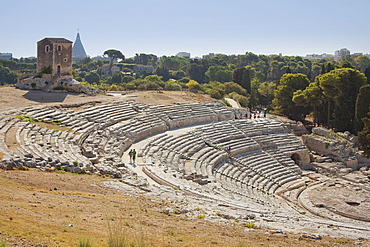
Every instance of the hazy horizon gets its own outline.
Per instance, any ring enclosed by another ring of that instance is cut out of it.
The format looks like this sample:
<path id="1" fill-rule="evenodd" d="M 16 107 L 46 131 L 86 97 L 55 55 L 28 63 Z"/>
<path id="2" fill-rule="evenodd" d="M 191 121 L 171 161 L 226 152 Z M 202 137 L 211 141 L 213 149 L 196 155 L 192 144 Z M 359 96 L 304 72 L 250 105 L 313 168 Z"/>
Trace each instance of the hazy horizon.
<path id="1" fill-rule="evenodd" d="M 118 49 L 127 57 L 132 57 L 137 53 L 155 54 L 159 57 L 175 55 L 179 52 L 190 52 L 192 57 L 200 57 L 209 53 L 233 54 L 237 55 L 249 52 L 268 55 L 281 53 L 286 56 L 295 55 L 304 56 L 308 54 L 334 54 L 335 50 L 346 48 L 352 52 L 370 53 L 368 42 L 370 35 L 366 30 L 370 23 L 367 13 L 370 8 L 370 1 L 358 0 L 349 4 L 342 0 L 337 1 L 331 0 L 322 1 L 314 0 L 307 2 L 288 0 L 279 1 L 267 0 L 258 1 L 248 0 L 212 1 L 208 0 L 198 1 L 161 0 L 153 1 L 144 0 L 132 1 L 102 1 L 91 0 L 52 2 L 44 0 L 1 0 L 0 7 L 3 11 L 0 20 L 2 24 L 2 39 L 0 39 L 0 52 L 11 52 L 15 58 L 36 56 L 36 42 L 46 37 L 62 37 L 75 42 L 78 28 L 87 54 L 91 57 L 102 55 L 106 49 Z"/>

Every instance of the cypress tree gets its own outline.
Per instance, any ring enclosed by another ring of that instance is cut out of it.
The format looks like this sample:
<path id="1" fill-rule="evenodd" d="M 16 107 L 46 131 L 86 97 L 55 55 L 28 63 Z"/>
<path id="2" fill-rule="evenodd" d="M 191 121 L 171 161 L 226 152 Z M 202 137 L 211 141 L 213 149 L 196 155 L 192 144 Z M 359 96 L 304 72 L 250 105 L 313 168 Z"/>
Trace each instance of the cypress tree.
<path id="1" fill-rule="evenodd" d="M 370 121 L 369 117 L 362 118 L 364 125 L 363 131 L 359 132 L 359 141 L 361 149 L 362 149 L 367 157 L 370 158 Z M 370 112 L 368 114 L 370 117 Z"/>
<path id="2" fill-rule="evenodd" d="M 325 74 L 326 73 L 326 69 L 325 64 L 322 64 L 321 69 L 320 75 L 321 74 Z"/>
<path id="3" fill-rule="evenodd" d="M 326 67 L 326 72 L 330 72 L 330 71 L 334 70 L 334 66 L 329 62 Z"/>
<path id="4" fill-rule="evenodd" d="M 242 87 L 246 89 L 249 94 L 251 93 L 251 84 L 250 71 L 248 69 L 244 68 L 242 79 L 242 80 L 240 84 Z"/>
<path id="5" fill-rule="evenodd" d="M 367 114 L 370 110 L 370 84 L 369 86 L 368 84 L 361 87 L 357 96 L 356 105 L 356 110 L 355 114 L 356 120 L 356 129 L 357 131 L 361 131 L 363 129 L 364 125 L 363 121 L 361 120 L 366 117 L 367 117 Z"/>
<path id="6" fill-rule="evenodd" d="M 232 75 L 232 81 L 236 83 L 243 87 L 243 88 L 247 90 L 247 93 L 251 94 L 251 83 L 250 72 L 247 68 L 243 67 L 241 68 L 239 68 L 235 69 Z"/>
<path id="7" fill-rule="evenodd" d="M 364 73 L 367 78 L 367 84 L 370 84 L 370 65 L 368 68 L 367 66 L 364 72 Z"/>

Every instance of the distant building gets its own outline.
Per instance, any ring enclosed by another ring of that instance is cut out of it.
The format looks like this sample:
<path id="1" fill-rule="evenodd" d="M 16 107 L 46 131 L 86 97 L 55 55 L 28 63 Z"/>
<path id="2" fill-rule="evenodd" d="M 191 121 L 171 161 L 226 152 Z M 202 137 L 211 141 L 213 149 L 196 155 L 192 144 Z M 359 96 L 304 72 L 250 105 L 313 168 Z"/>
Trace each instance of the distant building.
<path id="1" fill-rule="evenodd" d="M 44 69 L 50 66 L 52 70 L 51 77 L 60 77 L 64 79 L 72 79 L 72 42 L 64 38 L 45 38 L 37 42 L 37 72 L 40 73 Z"/>
<path id="2" fill-rule="evenodd" d="M 344 48 L 341 49 L 336 51 L 335 52 L 334 57 L 335 61 L 339 61 L 344 57 L 348 55 L 350 55 L 350 51 L 348 49 Z"/>
<path id="3" fill-rule="evenodd" d="M 109 62 L 109 57 L 97 56 L 90 58 L 94 61 L 103 60 L 108 60 Z"/>
<path id="4" fill-rule="evenodd" d="M 77 32 L 77 36 L 75 41 L 73 45 L 72 52 L 72 61 L 74 62 L 79 61 L 87 57 L 87 55 L 83 46 L 80 38 L 80 34 L 78 33 Z"/>
<path id="5" fill-rule="evenodd" d="M 148 73 L 152 73 L 154 71 L 154 67 L 152 65 L 148 65 L 136 64 L 133 69 L 134 71 L 134 72 L 142 74 L 143 72 L 147 71 Z"/>
<path id="6" fill-rule="evenodd" d="M 358 56 L 362 56 L 364 54 L 362 53 L 354 53 L 351 55 L 357 57 Z"/>
<path id="7" fill-rule="evenodd" d="M 324 54 L 308 54 L 303 58 L 308 59 L 318 60 L 321 59 L 334 58 L 334 55 L 330 54 L 322 53 Z"/>
<path id="8" fill-rule="evenodd" d="M 119 67 L 115 65 L 111 66 L 110 64 L 105 64 L 102 66 L 102 70 L 101 73 L 104 77 L 113 75 L 115 73 L 120 71 L 120 67 Z"/>
<path id="9" fill-rule="evenodd" d="M 11 60 L 12 60 L 12 53 L 0 53 L 0 59 Z"/>
<path id="10" fill-rule="evenodd" d="M 178 52 L 176 55 L 176 56 L 181 57 L 186 57 L 190 58 L 190 56 L 191 54 L 187 52 Z"/>
<path id="11" fill-rule="evenodd" d="M 205 59 L 209 59 L 215 56 L 215 53 L 210 53 L 207 55 L 203 55 L 202 58 Z"/>

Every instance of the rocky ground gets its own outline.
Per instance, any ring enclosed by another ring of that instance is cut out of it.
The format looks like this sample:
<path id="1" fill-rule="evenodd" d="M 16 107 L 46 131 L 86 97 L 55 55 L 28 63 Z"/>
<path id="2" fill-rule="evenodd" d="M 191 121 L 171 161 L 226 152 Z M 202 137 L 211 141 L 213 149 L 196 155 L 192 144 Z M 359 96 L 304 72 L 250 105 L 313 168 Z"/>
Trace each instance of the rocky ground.
<path id="1" fill-rule="evenodd" d="M 88 239 L 96 246 L 107 246 L 110 231 L 121 236 L 126 236 L 134 245 L 139 242 L 143 243 L 147 246 L 299 246 L 370 246 L 369 240 L 361 237 L 353 239 L 341 237 L 320 236 L 300 229 L 294 233 L 289 230 L 281 230 L 279 225 L 273 227 L 273 222 L 254 220 L 255 215 L 251 214 L 242 216 L 249 219 L 246 223 L 241 223 L 242 219 L 234 218 L 233 209 L 220 205 L 216 208 L 211 201 L 203 200 L 189 196 L 170 188 L 163 190 L 150 187 L 151 192 L 146 192 L 113 179 L 91 175 L 76 175 L 68 173 L 49 173 L 31 169 L 27 171 L 0 171 L 1 202 L 0 211 L 0 239 L 7 239 L 7 243 L 11 246 L 74 246 L 83 239 Z M 325 230 L 335 232 L 336 226 Z"/>

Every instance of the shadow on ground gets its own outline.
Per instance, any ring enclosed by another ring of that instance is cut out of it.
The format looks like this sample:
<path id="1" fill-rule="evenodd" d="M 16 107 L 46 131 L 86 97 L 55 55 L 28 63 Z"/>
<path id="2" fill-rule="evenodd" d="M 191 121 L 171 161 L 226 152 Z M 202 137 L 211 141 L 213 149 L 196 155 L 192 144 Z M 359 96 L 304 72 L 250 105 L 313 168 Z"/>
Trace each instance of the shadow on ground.
<path id="1" fill-rule="evenodd" d="M 64 102 L 65 98 L 67 97 L 68 93 L 55 93 L 45 92 L 37 90 L 31 90 L 24 94 L 23 97 L 29 100 L 38 102 L 42 103 L 49 102 Z"/>

